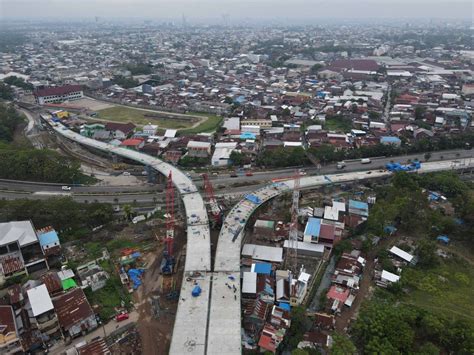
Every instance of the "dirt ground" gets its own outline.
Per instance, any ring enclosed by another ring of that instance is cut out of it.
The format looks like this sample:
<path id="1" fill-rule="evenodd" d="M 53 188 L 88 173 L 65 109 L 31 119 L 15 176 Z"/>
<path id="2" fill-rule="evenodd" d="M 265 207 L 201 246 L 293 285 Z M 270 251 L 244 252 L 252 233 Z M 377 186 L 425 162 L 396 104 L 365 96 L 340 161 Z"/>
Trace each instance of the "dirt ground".
<path id="1" fill-rule="evenodd" d="M 80 107 L 88 110 L 95 111 L 112 107 L 116 106 L 115 105 L 110 103 L 94 100 L 89 98 L 81 98 L 83 99 L 75 100 L 71 105 L 75 107 Z"/>
<path id="2" fill-rule="evenodd" d="M 167 300 L 166 295 L 173 291 L 179 291 L 181 286 L 182 276 L 182 269 L 184 266 L 183 250 L 185 239 L 185 233 L 181 230 L 177 230 L 174 247 L 177 263 L 177 272 L 171 276 L 164 276 L 160 274 L 160 267 L 164 246 L 161 242 L 156 251 L 148 254 L 146 262 L 150 265 L 144 275 L 143 284 L 134 296 L 136 308 L 139 313 L 139 318 L 137 326 L 141 339 L 141 354 L 150 355 L 155 354 L 159 355 L 167 353 L 169 348 L 173 329 L 175 316 L 178 304 L 177 300 Z"/>

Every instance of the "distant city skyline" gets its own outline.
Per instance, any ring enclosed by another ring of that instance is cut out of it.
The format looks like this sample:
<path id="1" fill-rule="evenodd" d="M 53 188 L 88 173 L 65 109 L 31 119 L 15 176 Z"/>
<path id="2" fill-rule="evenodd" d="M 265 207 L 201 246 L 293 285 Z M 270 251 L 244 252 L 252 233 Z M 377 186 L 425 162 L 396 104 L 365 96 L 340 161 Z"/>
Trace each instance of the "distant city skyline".
<path id="1" fill-rule="evenodd" d="M 360 1 L 350 0 L 293 0 L 289 1 L 275 0 L 164 0 L 83 0 L 79 2 L 73 2 L 65 0 L 0 0 L 0 18 L 25 18 L 32 19 L 61 17 L 61 19 L 72 18 L 121 18 L 173 19 L 177 21 L 181 21 L 183 14 L 188 22 L 207 20 L 215 22 L 226 21 L 237 22 L 244 19 L 261 19 L 266 21 L 280 19 L 298 21 L 307 21 L 312 19 L 325 18 L 341 19 L 345 18 L 370 19 L 396 18 L 405 19 L 422 18 L 445 19 L 473 19 L 473 1 L 459 0 L 364 0 Z"/>

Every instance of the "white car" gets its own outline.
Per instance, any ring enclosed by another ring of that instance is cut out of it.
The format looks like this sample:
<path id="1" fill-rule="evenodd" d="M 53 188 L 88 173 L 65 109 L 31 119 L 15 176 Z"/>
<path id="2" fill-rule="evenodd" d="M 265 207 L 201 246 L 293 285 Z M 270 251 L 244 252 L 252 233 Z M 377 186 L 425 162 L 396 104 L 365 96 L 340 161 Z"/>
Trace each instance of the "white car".
<path id="1" fill-rule="evenodd" d="M 69 186 L 62 186 L 62 190 L 65 191 L 70 191 L 71 189 L 71 187 Z"/>
<path id="2" fill-rule="evenodd" d="M 127 171 L 123 172 L 123 174 L 121 175 L 126 176 L 130 176 L 131 175 L 130 172 L 125 172 Z"/>

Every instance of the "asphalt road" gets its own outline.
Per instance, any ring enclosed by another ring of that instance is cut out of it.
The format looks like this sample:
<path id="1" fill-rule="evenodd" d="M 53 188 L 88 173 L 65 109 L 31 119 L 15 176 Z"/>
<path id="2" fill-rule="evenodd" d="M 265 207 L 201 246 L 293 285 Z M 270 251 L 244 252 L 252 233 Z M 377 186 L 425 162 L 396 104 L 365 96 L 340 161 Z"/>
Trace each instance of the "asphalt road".
<path id="1" fill-rule="evenodd" d="M 119 203 L 148 203 L 163 200 L 165 196 L 161 193 L 164 185 L 122 186 L 105 186 L 100 185 L 88 186 L 74 186 L 70 192 L 62 191 L 62 184 L 35 183 L 0 180 L 0 198 L 5 199 L 31 198 L 44 199 L 55 196 L 70 195 L 78 202 L 91 202 L 95 201 L 113 203 L 119 201 Z M 295 173 L 294 168 L 261 172 L 255 171 L 252 176 L 246 176 L 230 177 L 230 173 L 221 173 L 217 176 L 210 176 L 217 195 L 228 194 L 237 194 L 255 190 L 274 179 L 281 178 L 291 178 Z M 361 164 L 360 160 L 354 161 L 346 161 L 346 167 L 342 170 L 338 170 L 335 163 L 323 166 L 319 169 L 315 168 L 305 168 L 306 175 L 320 175 L 334 173 L 362 171 L 382 168 L 385 164 L 391 161 L 405 163 L 409 159 L 413 160 L 417 158 L 424 161 L 424 154 L 420 153 L 401 157 L 373 158 L 371 164 Z M 447 160 L 455 158 L 463 159 L 467 158 L 474 159 L 474 150 L 450 150 L 452 151 L 433 152 L 430 161 Z M 196 174 L 191 174 L 197 185 L 203 184 L 201 178 Z"/>

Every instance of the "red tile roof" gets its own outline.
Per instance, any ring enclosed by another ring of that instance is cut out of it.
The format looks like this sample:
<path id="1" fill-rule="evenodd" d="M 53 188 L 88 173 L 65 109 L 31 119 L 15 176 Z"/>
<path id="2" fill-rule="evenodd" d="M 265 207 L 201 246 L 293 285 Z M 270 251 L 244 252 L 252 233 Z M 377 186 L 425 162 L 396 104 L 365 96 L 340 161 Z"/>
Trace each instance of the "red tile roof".
<path id="1" fill-rule="evenodd" d="M 143 141 L 142 139 L 134 138 L 130 138 L 132 139 L 127 139 L 122 142 L 121 145 L 122 146 L 136 146 L 140 145 Z"/>
<path id="2" fill-rule="evenodd" d="M 34 94 L 35 96 L 40 97 L 58 95 L 65 95 L 73 92 L 82 91 L 82 86 L 80 85 L 64 85 L 66 86 L 54 87 L 47 87 L 43 89 L 38 89 Z"/>
<path id="3" fill-rule="evenodd" d="M 273 352 L 277 351 L 276 350 L 276 345 L 274 339 L 271 338 L 273 337 L 263 334 L 262 334 L 259 341 L 258 345 L 263 349 Z"/>
<path id="4" fill-rule="evenodd" d="M 327 298 L 331 299 L 338 300 L 343 303 L 346 301 L 349 296 L 350 292 L 349 289 L 343 288 L 342 287 L 333 285 L 330 289 L 327 294 Z"/>

